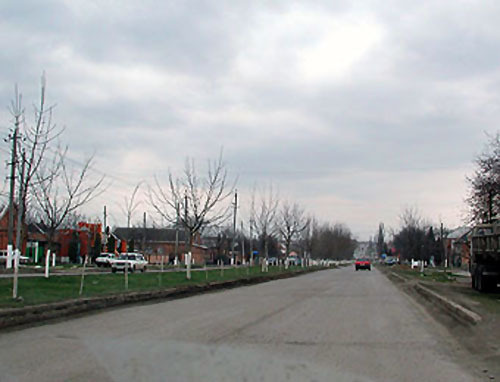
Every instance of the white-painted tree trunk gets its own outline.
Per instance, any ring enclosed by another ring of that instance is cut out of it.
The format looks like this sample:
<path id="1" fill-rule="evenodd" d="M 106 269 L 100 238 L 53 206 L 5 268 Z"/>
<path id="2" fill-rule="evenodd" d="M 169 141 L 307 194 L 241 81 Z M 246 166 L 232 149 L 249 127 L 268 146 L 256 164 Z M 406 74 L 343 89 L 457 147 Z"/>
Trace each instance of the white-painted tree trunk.
<path id="1" fill-rule="evenodd" d="M 14 252 L 14 269 L 13 288 L 13 298 L 17 300 L 18 290 L 18 277 L 19 259 L 20 253 L 18 249 L 17 248 Z"/>
<path id="2" fill-rule="evenodd" d="M 56 265 L 56 253 L 52 253 L 52 267 L 55 267 Z"/>
<path id="3" fill-rule="evenodd" d="M 187 265 L 186 274 L 186 278 L 189 280 L 191 280 L 191 252 L 188 252 L 186 255 L 186 261 Z"/>
<path id="4" fill-rule="evenodd" d="M 45 258 L 45 278 L 49 278 L 50 259 L 50 249 L 48 249 Z"/>
<path id="5" fill-rule="evenodd" d="M 6 265 L 6 269 L 11 269 L 12 267 L 13 252 L 13 248 L 12 245 L 8 245 L 7 248 L 7 254 Z"/>

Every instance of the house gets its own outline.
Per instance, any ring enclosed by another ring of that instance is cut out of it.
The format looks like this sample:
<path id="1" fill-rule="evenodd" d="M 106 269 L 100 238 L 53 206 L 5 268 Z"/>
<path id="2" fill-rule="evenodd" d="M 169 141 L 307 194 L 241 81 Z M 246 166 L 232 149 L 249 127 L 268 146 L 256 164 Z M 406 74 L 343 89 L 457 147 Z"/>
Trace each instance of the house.
<path id="1" fill-rule="evenodd" d="M 8 240 L 8 234 L 9 212 L 9 207 L 10 206 L 6 205 L 0 208 L 0 250 L 7 250 Z M 16 238 L 17 222 L 17 207 L 18 206 L 14 205 L 14 209 L 13 232 L 13 242 L 15 243 Z M 23 254 L 26 247 L 26 242 L 24 239 L 21 245 L 23 249 Z M 24 230 L 27 228 L 23 226 Z"/>
<path id="2" fill-rule="evenodd" d="M 445 258 L 449 259 L 452 266 L 458 267 L 462 267 L 467 268 L 469 263 L 470 255 L 469 235 L 472 230 L 472 228 L 465 226 L 456 229 L 452 231 L 446 236 L 445 241 Z"/>
<path id="3" fill-rule="evenodd" d="M 167 228 L 147 228 L 133 227 L 129 228 L 123 227 L 118 227 L 113 230 L 113 234 L 120 239 L 121 243 L 120 248 L 120 252 L 130 252 L 137 250 L 142 251 L 150 263 L 158 264 L 162 262 L 162 257 L 165 264 L 173 262 L 176 255 L 176 242 L 177 244 L 177 252 L 179 261 L 184 262 L 184 254 L 187 248 L 185 231 L 183 229 Z M 208 249 L 201 241 L 200 235 L 196 235 L 191 251 L 193 260 L 195 264 L 204 264 L 210 260 Z"/>
<path id="4" fill-rule="evenodd" d="M 98 224 L 83 222 L 79 222 L 76 228 L 66 228 L 57 230 L 54 239 L 52 246 L 52 250 L 56 253 L 57 262 L 62 263 L 68 263 L 72 254 L 70 253 L 72 244 L 76 244 L 76 253 L 73 254 L 76 260 L 81 257 L 90 255 L 92 248 L 95 244 L 99 234 L 102 243 L 102 226 L 99 222 Z M 43 262 L 43 255 L 47 249 L 48 242 L 42 224 L 31 224 L 28 226 L 27 239 L 27 247 L 26 254 L 35 262 Z"/>

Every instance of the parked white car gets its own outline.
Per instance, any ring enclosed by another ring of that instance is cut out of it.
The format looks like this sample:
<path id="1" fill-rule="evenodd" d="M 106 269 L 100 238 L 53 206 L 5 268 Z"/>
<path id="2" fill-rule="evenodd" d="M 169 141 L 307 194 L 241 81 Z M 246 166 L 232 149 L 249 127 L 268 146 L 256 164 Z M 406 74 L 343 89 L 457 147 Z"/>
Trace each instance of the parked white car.
<path id="1" fill-rule="evenodd" d="M 96 265 L 99 267 L 104 266 L 102 267 L 107 267 L 111 266 L 112 261 L 115 259 L 115 255 L 111 253 L 101 253 L 95 260 Z"/>
<path id="2" fill-rule="evenodd" d="M 142 254 L 134 253 L 126 253 L 119 256 L 118 259 L 111 260 L 111 268 L 113 273 L 118 272 L 116 271 L 121 271 L 125 272 L 128 267 L 128 272 L 135 272 L 137 269 L 143 272 L 146 270 L 148 262 L 147 262 Z"/>

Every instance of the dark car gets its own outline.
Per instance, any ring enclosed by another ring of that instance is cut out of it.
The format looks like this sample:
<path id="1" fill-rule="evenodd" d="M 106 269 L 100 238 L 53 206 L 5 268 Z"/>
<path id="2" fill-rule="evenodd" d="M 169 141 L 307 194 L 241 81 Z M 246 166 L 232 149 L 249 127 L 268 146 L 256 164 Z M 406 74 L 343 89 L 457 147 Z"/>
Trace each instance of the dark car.
<path id="1" fill-rule="evenodd" d="M 364 259 L 357 259 L 355 262 L 355 268 L 357 272 L 360 269 L 367 269 L 371 271 L 371 260 L 366 258 L 362 258 Z"/>

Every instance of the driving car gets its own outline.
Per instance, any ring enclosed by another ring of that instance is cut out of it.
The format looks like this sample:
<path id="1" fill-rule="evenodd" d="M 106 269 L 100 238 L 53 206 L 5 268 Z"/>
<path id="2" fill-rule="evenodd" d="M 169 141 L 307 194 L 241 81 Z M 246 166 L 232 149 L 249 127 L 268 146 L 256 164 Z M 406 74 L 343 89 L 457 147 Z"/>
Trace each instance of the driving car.
<path id="1" fill-rule="evenodd" d="M 367 269 L 371 271 L 371 260 L 367 258 L 360 258 L 362 259 L 357 259 L 355 262 L 355 268 L 357 272 L 360 269 Z"/>
<path id="2" fill-rule="evenodd" d="M 111 266 L 111 262 L 114 260 L 115 256 L 114 254 L 110 253 L 101 253 L 95 260 L 95 264 L 99 267 L 107 267 Z"/>
<path id="3" fill-rule="evenodd" d="M 126 272 L 127 268 L 130 273 L 134 272 L 139 269 L 143 273 L 146 269 L 148 264 L 143 255 L 138 253 L 125 253 L 121 255 L 116 259 L 112 260 L 111 265 L 111 269 L 113 273 L 120 271 Z"/>

